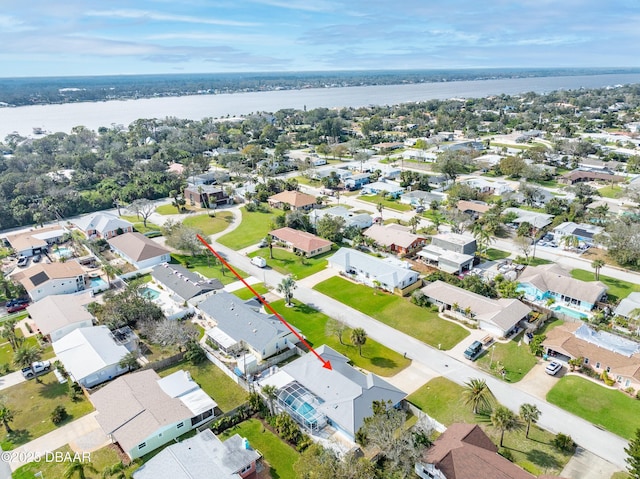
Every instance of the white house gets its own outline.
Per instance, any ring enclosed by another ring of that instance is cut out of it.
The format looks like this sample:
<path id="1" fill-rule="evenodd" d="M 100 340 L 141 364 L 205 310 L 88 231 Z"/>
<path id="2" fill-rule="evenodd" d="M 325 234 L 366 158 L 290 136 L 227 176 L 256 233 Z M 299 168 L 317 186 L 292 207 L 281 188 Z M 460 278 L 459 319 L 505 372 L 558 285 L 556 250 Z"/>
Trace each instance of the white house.
<path id="1" fill-rule="evenodd" d="M 86 307 L 90 302 L 94 301 L 92 291 L 81 292 L 81 293 L 57 295 L 48 296 L 30 305 L 27 309 L 29 315 L 35 323 L 40 333 L 52 342 L 56 341 L 68 334 L 76 329 L 89 327 L 93 326 L 94 316 L 88 311 Z"/>
<path id="2" fill-rule="evenodd" d="M 173 440 L 177 437 L 201 425 L 214 416 L 214 410 L 217 405 L 193 380 L 188 372 L 180 370 L 162 379 L 152 368 L 123 376 L 106 385 L 90 395 L 90 400 L 97 411 L 96 420 L 104 432 L 132 459 L 140 457 Z"/>
<path id="3" fill-rule="evenodd" d="M 373 219 L 371 215 L 364 213 L 356 213 L 342 206 L 336 206 L 328 208 L 314 210 L 308 215 L 313 224 L 317 224 L 317 221 L 323 217 L 328 216 L 332 218 L 343 218 L 346 227 L 354 226 L 360 229 L 368 228 L 372 225 Z"/>
<path id="4" fill-rule="evenodd" d="M 71 222 L 89 238 L 101 238 L 108 239 L 127 232 L 133 232 L 133 224 L 116 216 L 102 212 L 98 212 L 83 216 Z"/>
<path id="5" fill-rule="evenodd" d="M 573 222 L 565 222 L 553 228 L 554 240 L 557 244 L 562 244 L 564 236 L 575 236 L 578 240 L 578 241 L 590 246 L 594 245 L 594 236 L 603 232 L 604 228 L 603 227 L 590 224 L 582 223 L 578 224 Z"/>
<path id="6" fill-rule="evenodd" d="M 53 343 L 52 345 L 57 357 L 74 380 L 84 387 L 89 388 L 110 380 L 129 371 L 128 368 L 124 368 L 119 365 L 120 361 L 129 353 L 128 349 L 117 340 L 107 326 L 87 327 L 76 329 Z"/>
<path id="7" fill-rule="evenodd" d="M 111 238 L 108 242 L 111 248 L 114 252 L 139 269 L 147 268 L 171 261 L 170 251 L 142 234 L 137 232 L 127 233 Z"/>
<path id="8" fill-rule="evenodd" d="M 494 195 L 502 195 L 514 191 L 514 190 L 508 182 L 501 180 L 488 180 L 484 178 L 475 177 L 460 181 L 466 184 L 482 193 L 486 193 Z"/>
<path id="9" fill-rule="evenodd" d="M 398 184 L 393 182 L 377 181 L 363 186 L 361 192 L 364 195 L 369 195 L 386 194 L 395 198 L 399 197 L 405 189 Z"/>
<path id="10" fill-rule="evenodd" d="M 17 252 L 18 256 L 26 256 L 28 257 L 45 252 L 52 245 L 60 241 L 64 235 L 68 232 L 64 227 L 55 226 L 48 227 L 30 230 L 30 231 L 7 235 L 6 238 L 13 249 Z"/>
<path id="11" fill-rule="evenodd" d="M 40 263 L 29 268 L 29 269 L 16 273 L 13 278 L 21 283 L 33 301 L 38 301 L 50 295 L 67 294 L 85 290 L 85 270 L 75 261 L 69 261 L 62 263 Z"/>

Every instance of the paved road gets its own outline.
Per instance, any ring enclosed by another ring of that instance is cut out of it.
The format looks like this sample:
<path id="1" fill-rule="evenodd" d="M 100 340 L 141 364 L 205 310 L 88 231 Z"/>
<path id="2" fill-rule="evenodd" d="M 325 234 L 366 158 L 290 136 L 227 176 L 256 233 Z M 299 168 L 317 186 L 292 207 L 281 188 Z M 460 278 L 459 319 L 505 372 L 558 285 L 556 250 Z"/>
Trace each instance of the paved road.
<path id="1" fill-rule="evenodd" d="M 451 357 L 447 352 L 437 350 L 411 337 L 318 292 L 299 284 L 295 292 L 296 298 L 328 315 L 345 322 L 351 327 L 363 327 L 371 338 L 398 352 L 406 352 L 409 357 L 422 364 L 415 371 L 424 371 L 424 383 L 434 375 L 441 375 L 461 385 L 471 378 L 483 378 L 501 403 L 515 411 L 524 403 L 536 404 L 542 413 L 539 425 L 554 433 L 561 432 L 571 435 L 579 445 L 621 468 L 626 466 L 624 448 L 627 444 L 625 440 L 615 435 L 597 428 L 590 423 L 544 401 L 513 385 L 505 383 L 463 362 Z M 213 247 L 241 269 L 259 278 L 264 278 L 268 285 L 276 286 L 284 276 L 270 269 L 260 269 L 250 263 L 249 258 L 214 242 Z"/>

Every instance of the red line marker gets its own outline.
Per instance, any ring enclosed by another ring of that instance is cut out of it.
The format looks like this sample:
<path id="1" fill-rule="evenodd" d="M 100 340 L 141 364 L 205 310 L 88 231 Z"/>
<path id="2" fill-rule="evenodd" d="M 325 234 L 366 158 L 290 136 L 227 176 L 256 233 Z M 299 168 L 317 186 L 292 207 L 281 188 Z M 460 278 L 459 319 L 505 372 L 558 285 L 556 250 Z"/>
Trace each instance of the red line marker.
<path id="1" fill-rule="evenodd" d="M 323 364 L 323 368 L 333 370 L 330 361 L 326 360 L 320 356 L 314 348 L 310 346 L 308 342 L 267 302 L 237 273 L 233 267 L 229 265 L 223 257 L 209 244 L 198 234 L 196 235 L 198 240 L 202 242 L 221 262 L 225 266 L 245 285 L 266 308 L 273 314 L 314 354 Z"/>

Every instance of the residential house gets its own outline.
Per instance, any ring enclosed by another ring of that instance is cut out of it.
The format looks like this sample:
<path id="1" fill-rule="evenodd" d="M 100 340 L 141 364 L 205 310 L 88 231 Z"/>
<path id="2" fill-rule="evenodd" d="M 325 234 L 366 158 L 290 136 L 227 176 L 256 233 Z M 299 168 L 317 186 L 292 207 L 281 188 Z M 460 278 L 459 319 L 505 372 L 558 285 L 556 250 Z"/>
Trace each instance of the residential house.
<path id="1" fill-rule="evenodd" d="M 532 201 L 532 206 L 540 208 L 542 207 L 553 198 L 556 196 L 548 190 L 541 188 L 536 188 L 535 190 L 536 194 Z M 517 191 L 510 195 L 508 198 L 517 202 L 520 204 L 526 204 L 526 197 L 521 191 Z"/>
<path id="2" fill-rule="evenodd" d="M 598 181 L 612 183 L 619 183 L 624 181 L 625 177 L 611 173 L 613 172 L 605 171 L 599 171 L 580 169 L 576 169 L 560 177 L 559 182 L 572 185 L 578 182 L 591 181 Z"/>
<path id="3" fill-rule="evenodd" d="M 24 256 L 28 257 L 42 253 L 47 251 L 50 246 L 59 242 L 68 231 L 64 227 L 56 226 L 49 226 L 51 227 L 40 228 L 14 234 L 7 235 L 6 239 L 19 256 Z"/>
<path id="4" fill-rule="evenodd" d="M 461 141 L 454 144 L 448 145 L 441 145 L 440 148 L 443 151 L 468 151 L 472 150 L 477 151 L 481 151 L 486 149 L 485 143 L 479 141 L 471 140 Z"/>
<path id="5" fill-rule="evenodd" d="M 170 251 L 151 239 L 137 232 L 127 233 L 111 238 L 108 242 L 113 252 L 119 255 L 138 269 L 142 269 L 147 268 L 171 261 Z"/>
<path id="6" fill-rule="evenodd" d="M 640 343 L 613 334 L 605 331 L 596 331 L 581 322 L 566 322 L 546 332 L 546 337 L 542 344 L 545 352 L 565 361 L 582 358 L 584 365 L 591 368 L 599 374 L 606 372 L 609 378 L 615 380 L 615 386 L 623 390 L 632 388 L 636 391 L 640 391 Z"/>
<path id="7" fill-rule="evenodd" d="M 108 213 L 98 212 L 81 217 L 71 222 L 86 235 L 90 239 L 98 238 L 109 239 L 127 232 L 133 232 L 133 224 Z"/>
<path id="8" fill-rule="evenodd" d="M 312 209 L 317 205 L 316 197 L 299 191 L 284 191 L 268 198 L 268 202 L 271 207 L 278 208 L 284 208 L 286 204 L 291 210 L 298 211 L 304 211 Z"/>
<path id="9" fill-rule="evenodd" d="M 427 264 L 434 265 L 439 269 L 452 274 L 459 274 L 465 271 L 472 269 L 477 249 L 477 245 L 476 240 L 472 237 L 464 235 L 452 233 L 446 233 L 432 236 L 431 243 L 423 248 L 417 255 Z"/>
<path id="10" fill-rule="evenodd" d="M 120 339 L 117 339 L 107 326 L 102 325 L 75 329 L 52 344 L 55 354 L 72 378 L 82 386 L 86 388 L 90 388 L 112 379 L 129 371 L 128 367 L 120 367 L 120 361 L 130 352 Z M 130 344 L 133 351 L 137 345 L 135 337 L 129 336 L 126 344 Z"/>
<path id="11" fill-rule="evenodd" d="M 446 195 L 439 193 L 435 193 L 418 190 L 402 193 L 399 199 L 400 203 L 408 204 L 414 207 L 421 206 L 428 209 L 434 201 L 441 203 L 446 202 Z"/>
<path id="12" fill-rule="evenodd" d="M 315 349 L 322 359 L 331 363 L 331 370 L 324 368 L 324 363 L 312 354 L 307 354 L 282 367 L 273 374 L 260 381 L 261 386 L 272 385 L 277 388 L 276 406 L 286 412 L 308 431 L 314 434 L 329 425 L 345 435 L 350 441 L 354 441 L 356 432 L 361 428 L 366 418 L 373 415 L 372 405 L 374 401 L 390 402 L 394 406 L 398 406 L 407 394 L 374 374 L 362 372 L 349 364 L 350 360 L 326 345 L 321 345 Z"/>
<path id="13" fill-rule="evenodd" d="M 407 294 L 421 285 L 419 281 L 419 274 L 411 269 L 408 263 L 391 258 L 381 259 L 353 249 L 343 247 L 328 259 L 329 266 L 336 269 L 354 280 L 372 287 L 379 287 L 385 290 L 402 294 Z"/>
<path id="14" fill-rule="evenodd" d="M 91 394 L 89 398 L 97 412 L 95 417 L 104 432 L 132 459 L 140 457 L 172 441 L 179 436 L 201 425 L 214 417 L 214 410 L 217 405 L 195 382 L 187 371 L 181 370 L 162 378 L 151 368 L 120 377 Z"/>
<path id="15" fill-rule="evenodd" d="M 206 278 L 179 265 L 175 264 L 163 263 L 153 268 L 151 274 L 154 281 L 164 288 L 172 295 L 172 299 L 178 303 L 187 303 L 195 305 L 203 301 L 223 288 L 222 284 L 219 280 Z"/>
<path id="16" fill-rule="evenodd" d="M 356 213 L 342 206 L 336 206 L 328 208 L 314 210 L 309 213 L 309 218 L 314 225 L 324 216 L 328 216 L 332 218 L 342 218 L 345 223 L 345 228 L 353 226 L 362 229 L 367 228 L 373 224 L 373 219 L 371 215 L 364 213 Z"/>
<path id="17" fill-rule="evenodd" d="M 460 183 L 466 184 L 484 194 L 488 194 L 500 196 L 515 190 L 512 187 L 508 182 L 501 180 L 489 180 L 479 177 L 461 180 Z"/>
<path id="18" fill-rule="evenodd" d="M 631 292 L 626 298 L 622 299 L 614 311 L 614 315 L 623 317 L 629 319 L 639 317 L 640 319 L 640 292 Z"/>
<path id="19" fill-rule="evenodd" d="M 564 222 L 553 229 L 554 241 L 559 244 L 563 244 L 563 238 L 569 236 L 573 236 L 577 238 L 579 242 L 589 246 L 594 246 L 594 236 L 600 234 L 604 231 L 604 227 L 583 223 L 578 224 L 573 222 Z"/>
<path id="20" fill-rule="evenodd" d="M 190 185 L 184 189 L 184 198 L 189 205 L 199 208 L 212 208 L 233 203 L 230 197 L 225 192 L 222 187 L 218 186 L 204 184 L 196 186 Z"/>
<path id="21" fill-rule="evenodd" d="M 533 311 L 518 299 L 492 299 L 438 280 L 429 284 L 421 289 L 422 292 L 430 302 L 445 310 L 449 310 L 464 317 L 469 320 L 476 322 L 479 328 L 499 337 L 508 337 L 516 328 L 519 322 L 527 317 Z"/>
<path id="22" fill-rule="evenodd" d="M 256 359 L 260 361 L 288 350 L 289 346 L 296 343 L 297 339 L 291 330 L 286 327 L 276 316 L 261 312 L 261 304 L 253 300 L 245 301 L 230 293 L 220 292 L 201 303 L 198 307 L 201 313 L 206 319 L 215 323 L 215 327 L 207 331 L 208 338 L 216 344 L 219 349 L 229 354 L 235 354 L 244 349 L 248 350 Z"/>
<path id="23" fill-rule="evenodd" d="M 256 473 L 256 463 L 261 459 L 261 455 L 249 446 L 247 439 L 235 434 L 223 442 L 213 433 L 211 429 L 207 428 L 192 437 L 173 444 L 167 447 L 146 462 L 132 474 L 134 479 L 157 479 L 163 477 L 174 479 L 187 479 L 211 477 L 217 479 L 244 479 Z"/>
<path id="24" fill-rule="evenodd" d="M 34 303 L 27 307 L 30 318 L 34 321 L 38 331 L 49 341 L 53 342 L 58 340 L 76 329 L 89 327 L 93 326 L 94 316 L 88 311 L 86 306 L 94 300 L 91 290 L 79 293 L 48 296 Z"/>
<path id="25" fill-rule="evenodd" d="M 346 179 L 344 182 L 344 187 L 352 191 L 359 189 L 370 182 L 370 173 L 360 173 L 358 174 L 354 174 Z"/>
<path id="26" fill-rule="evenodd" d="M 274 241 L 283 246 L 287 249 L 294 253 L 302 253 L 308 258 L 316 256 L 331 250 L 332 242 L 310 233 L 287 227 L 274 230 L 269 233 Z"/>
<path id="27" fill-rule="evenodd" d="M 85 290 L 85 272 L 78 262 L 74 261 L 67 261 L 63 263 L 39 263 L 26 270 L 20 271 L 12 276 L 13 278 L 21 283 L 33 301 L 38 301 L 50 295 L 67 294 Z"/>
<path id="28" fill-rule="evenodd" d="M 519 278 L 518 291 L 522 292 L 527 300 L 543 303 L 554 302 L 551 308 L 562 313 L 572 315 L 572 310 L 585 311 L 592 311 L 598 302 L 607 301 L 607 286 L 599 281 L 584 281 L 573 278 L 569 273 L 556 264 L 549 264 L 534 267 L 528 266 Z M 585 315 L 578 315 L 579 318 Z"/>
<path id="29" fill-rule="evenodd" d="M 376 245 L 383 248 L 387 248 L 392 252 L 401 255 L 407 254 L 424 245 L 426 238 L 423 236 L 411 233 L 408 228 L 395 224 L 386 225 L 386 226 L 375 224 L 364 231 L 363 236 L 369 238 L 374 241 Z"/>
<path id="30" fill-rule="evenodd" d="M 467 214 L 471 216 L 475 219 L 479 218 L 481 216 L 485 213 L 490 210 L 491 207 L 486 203 L 481 201 L 475 201 L 459 200 L 456 205 L 457 209 L 463 213 Z"/>
<path id="31" fill-rule="evenodd" d="M 393 182 L 378 181 L 363 186 L 360 194 L 367 195 L 385 195 L 389 196 L 393 198 L 398 198 L 402 193 L 405 189 L 398 184 Z"/>
<path id="32" fill-rule="evenodd" d="M 498 453 L 498 448 L 477 424 L 455 423 L 447 428 L 445 432 L 436 439 L 431 447 L 425 450 L 415 466 L 415 472 L 421 479 L 475 479 L 479 478 L 514 479 L 535 479 L 535 476 L 521 468 Z M 549 478 L 553 476 L 539 476 Z"/>
<path id="33" fill-rule="evenodd" d="M 428 162 L 432 162 L 436 160 L 437 156 L 435 153 L 426 151 L 421 149 L 415 149 L 411 148 L 406 150 L 402 152 L 402 160 L 411 160 Z"/>
<path id="34" fill-rule="evenodd" d="M 512 207 L 508 207 L 503 211 L 503 215 L 513 215 L 516 217 L 510 222 L 514 225 L 518 226 L 523 223 L 528 223 L 534 228 L 539 230 L 551 224 L 554 216 L 549 214 L 541 213 Z"/>

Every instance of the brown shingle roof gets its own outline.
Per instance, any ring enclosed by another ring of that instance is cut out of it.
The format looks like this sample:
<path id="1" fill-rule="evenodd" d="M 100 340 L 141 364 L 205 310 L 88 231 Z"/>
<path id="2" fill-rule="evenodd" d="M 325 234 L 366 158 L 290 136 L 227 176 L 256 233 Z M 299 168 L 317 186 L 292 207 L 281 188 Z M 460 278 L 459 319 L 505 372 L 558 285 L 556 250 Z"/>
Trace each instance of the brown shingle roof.
<path id="1" fill-rule="evenodd" d="M 270 232 L 273 237 L 282 241 L 292 244 L 294 247 L 307 253 L 333 244 L 332 242 L 307 232 L 296 230 L 288 227 L 284 227 Z"/>
<path id="2" fill-rule="evenodd" d="M 44 282 L 53 279 L 58 279 L 73 278 L 84 274 L 83 268 L 75 261 L 68 261 L 63 263 L 49 263 L 51 264 L 41 263 L 33 266 L 27 270 L 18 273 L 14 275 L 14 279 L 21 282 L 27 291 L 31 291 Z"/>
<path id="3" fill-rule="evenodd" d="M 487 212 L 491 207 L 487 204 L 464 200 L 459 200 L 457 204 L 458 210 L 463 211 L 473 211 L 482 214 Z"/>
<path id="4" fill-rule="evenodd" d="M 310 195 L 297 191 L 284 191 L 275 195 L 274 195 L 269 198 L 269 203 L 287 203 L 293 207 L 298 208 L 316 204 L 316 199 L 314 196 Z"/>
<path id="5" fill-rule="evenodd" d="M 65 229 L 59 226 L 52 226 L 43 228 L 31 230 L 32 231 L 18 233 L 10 235 L 7 235 L 7 239 L 11 245 L 15 250 L 20 251 L 33 247 L 44 247 L 48 245 L 47 241 L 37 237 L 52 232 L 57 231 L 61 232 L 60 237 Z"/>
<path id="6" fill-rule="evenodd" d="M 395 228 L 391 225 L 386 226 L 378 225 L 373 225 L 363 232 L 363 235 L 374 240 L 377 244 L 390 247 L 394 245 L 406 249 L 412 247 L 415 243 L 425 239 L 423 236 L 413 234 L 408 231 L 403 231 L 399 229 Z"/>
<path id="7" fill-rule="evenodd" d="M 170 253 L 168 250 L 142 234 L 137 232 L 129 232 L 113 238 L 107 241 L 112 247 L 120 251 L 134 261 L 142 261 Z"/>

